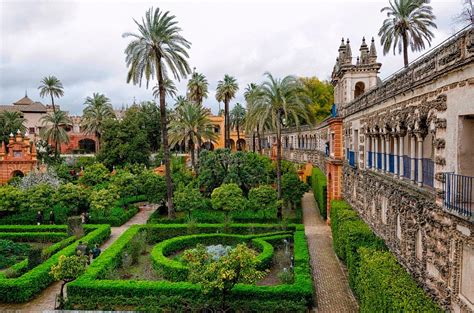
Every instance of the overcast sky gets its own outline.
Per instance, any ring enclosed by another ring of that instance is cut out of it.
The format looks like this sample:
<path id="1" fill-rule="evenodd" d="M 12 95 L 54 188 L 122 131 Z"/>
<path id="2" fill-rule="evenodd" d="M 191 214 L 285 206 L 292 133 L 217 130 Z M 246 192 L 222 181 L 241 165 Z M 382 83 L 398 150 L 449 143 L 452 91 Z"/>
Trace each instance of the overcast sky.
<path id="1" fill-rule="evenodd" d="M 205 105 L 217 112 L 218 104 L 215 98 L 215 89 L 218 81 L 227 73 L 237 78 L 240 89 L 236 98 L 232 103 L 243 102 L 243 91 L 248 82 L 261 82 L 264 71 L 269 71 L 278 77 L 290 74 L 301 76 L 316 76 L 322 79 L 329 79 L 334 64 L 341 38 L 350 37 L 353 55 L 357 56 L 362 37 L 376 37 L 379 61 L 383 63 L 380 75 L 383 79 L 402 66 L 403 56 L 382 55 L 377 33 L 385 16 L 379 10 L 388 3 L 384 0 L 358 1 L 316 1 L 262 1 L 181 1 L 177 0 L 148 2 L 136 1 L 10 1 L 0 0 L 0 104 L 9 104 L 21 98 L 27 89 L 29 98 L 46 103 L 50 101 L 40 98 L 37 88 L 41 79 L 48 75 L 55 75 L 63 82 L 65 94 L 59 101 L 61 108 L 75 114 L 81 114 L 85 97 L 95 92 L 103 93 L 110 98 L 115 108 L 151 98 L 151 90 L 127 84 L 124 49 L 130 39 L 122 38 L 123 32 L 137 32 L 133 19 L 140 19 L 151 5 L 173 12 L 183 30 L 182 35 L 192 43 L 189 62 L 192 67 L 205 74 L 210 84 L 210 93 Z M 453 24 L 453 18 L 462 10 L 462 0 L 433 0 L 432 4 L 438 27 L 433 45 L 437 44 L 453 34 L 460 26 Z M 178 85 L 181 94 L 185 94 L 185 80 Z"/>

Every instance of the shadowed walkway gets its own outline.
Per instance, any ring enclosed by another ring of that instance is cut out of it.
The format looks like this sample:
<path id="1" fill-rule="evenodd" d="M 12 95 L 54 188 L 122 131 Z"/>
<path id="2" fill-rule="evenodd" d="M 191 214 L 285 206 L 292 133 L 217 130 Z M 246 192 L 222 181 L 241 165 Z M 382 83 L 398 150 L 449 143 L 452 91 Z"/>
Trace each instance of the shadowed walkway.
<path id="1" fill-rule="evenodd" d="M 347 277 L 343 268 L 336 256 L 333 247 L 331 229 L 321 217 L 312 193 L 306 193 L 303 198 L 302 204 L 305 229 L 311 258 L 312 270 L 316 293 L 316 312 L 327 312 L 331 313 L 340 312 L 358 312 L 358 305 L 348 284 Z"/>
<path id="2" fill-rule="evenodd" d="M 39 312 L 50 311 L 54 310 L 56 295 L 60 293 L 61 282 L 55 282 L 43 291 L 35 298 L 28 302 L 19 304 L 0 304 L 0 313 L 16 313 Z M 109 247 L 113 242 L 131 226 L 137 224 L 146 224 L 147 220 L 154 210 L 154 208 L 150 206 L 140 207 L 140 211 L 126 223 L 119 227 L 111 227 L 111 235 L 109 239 L 101 245 L 102 251 Z"/>

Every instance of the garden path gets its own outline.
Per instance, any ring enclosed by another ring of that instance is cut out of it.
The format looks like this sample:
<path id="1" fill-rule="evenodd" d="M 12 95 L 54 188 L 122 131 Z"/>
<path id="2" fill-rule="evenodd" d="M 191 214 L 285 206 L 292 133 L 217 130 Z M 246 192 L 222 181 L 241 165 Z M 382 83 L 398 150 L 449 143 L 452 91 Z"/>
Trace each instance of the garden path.
<path id="1" fill-rule="evenodd" d="M 46 312 L 50 312 L 54 310 L 56 296 L 60 291 L 61 282 L 55 282 L 43 291 L 40 295 L 28 302 L 19 304 L 0 304 L 0 313 L 13 313 Z M 139 208 L 139 212 L 126 223 L 119 227 L 111 227 L 111 237 L 104 243 L 101 246 L 102 251 L 106 249 L 131 226 L 137 224 L 146 224 L 146 222 L 155 209 L 154 207 L 145 205 L 142 203 L 138 203 Z"/>
<path id="2" fill-rule="evenodd" d="M 358 312 L 358 304 L 348 284 L 348 280 L 344 266 L 340 263 L 333 249 L 331 230 L 324 219 L 320 216 L 318 208 L 314 198 L 313 193 L 309 192 L 304 195 L 302 202 L 304 223 L 311 259 L 312 270 L 315 287 L 315 299 L 316 305 L 315 312 L 321 313 L 324 312 Z"/>

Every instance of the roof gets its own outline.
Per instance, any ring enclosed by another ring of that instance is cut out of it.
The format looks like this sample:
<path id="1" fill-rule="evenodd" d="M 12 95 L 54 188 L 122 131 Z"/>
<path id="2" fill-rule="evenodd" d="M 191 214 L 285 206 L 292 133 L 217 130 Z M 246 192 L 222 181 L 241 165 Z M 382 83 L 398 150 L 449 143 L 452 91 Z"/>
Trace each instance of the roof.
<path id="1" fill-rule="evenodd" d="M 21 99 L 13 103 L 15 105 L 30 105 L 34 103 L 27 95 L 24 95 L 26 96 Z"/>
<path id="2" fill-rule="evenodd" d="M 32 100 L 25 95 L 23 98 L 13 103 L 13 105 L 0 105 L 0 111 L 17 111 L 25 113 L 47 113 L 47 107 L 40 102 L 36 102 Z"/>

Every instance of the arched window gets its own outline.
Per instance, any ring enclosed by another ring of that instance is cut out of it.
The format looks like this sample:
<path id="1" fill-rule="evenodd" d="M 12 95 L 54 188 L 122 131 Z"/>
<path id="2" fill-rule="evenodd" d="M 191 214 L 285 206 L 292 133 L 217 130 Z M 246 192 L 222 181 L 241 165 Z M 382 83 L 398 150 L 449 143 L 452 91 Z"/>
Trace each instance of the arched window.
<path id="1" fill-rule="evenodd" d="M 355 98 L 356 98 L 362 95 L 365 91 L 365 84 L 362 82 L 357 82 L 355 86 L 354 97 Z"/>

